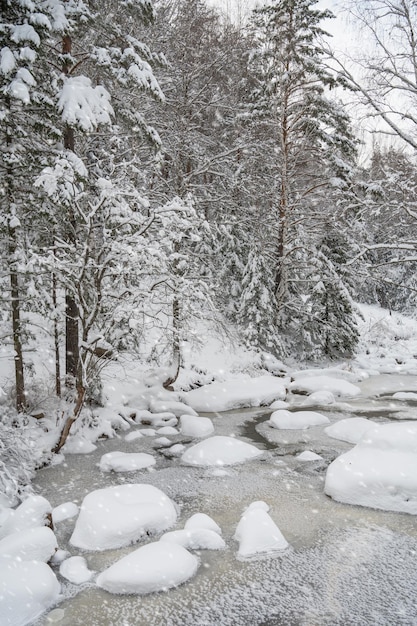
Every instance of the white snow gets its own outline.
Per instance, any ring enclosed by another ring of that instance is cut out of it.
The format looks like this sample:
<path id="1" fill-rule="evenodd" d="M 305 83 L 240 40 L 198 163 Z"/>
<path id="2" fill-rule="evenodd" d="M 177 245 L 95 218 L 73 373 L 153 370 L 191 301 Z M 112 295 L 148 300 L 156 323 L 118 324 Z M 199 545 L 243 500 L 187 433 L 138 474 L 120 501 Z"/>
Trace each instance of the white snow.
<path id="1" fill-rule="evenodd" d="M 269 507 L 265 502 L 260 501 L 250 504 L 243 514 L 234 534 L 234 539 L 239 542 L 238 556 L 243 559 L 252 557 L 261 554 L 272 554 L 286 549 L 289 545 L 279 529 L 268 513 Z"/>
<path id="2" fill-rule="evenodd" d="M 311 376 L 301 377 L 290 383 L 290 390 L 294 393 L 304 393 L 311 394 L 318 391 L 329 391 L 336 397 L 353 397 L 359 395 L 360 389 L 358 386 L 346 380 L 324 375 L 318 376 Z"/>
<path id="3" fill-rule="evenodd" d="M 52 508 L 49 502 L 42 496 L 35 495 L 29 497 L 25 500 L 15 509 L 4 509 L 0 511 L 1 516 L 0 535 L 0 539 L 14 532 L 18 532 L 40 526 L 44 526 L 48 524 L 48 516 L 52 513 Z"/>
<path id="4" fill-rule="evenodd" d="M 408 401 L 408 400 L 417 401 L 417 393 L 411 392 L 397 392 L 392 395 L 393 399 Z"/>
<path id="5" fill-rule="evenodd" d="M 417 514 L 417 425 L 413 422 L 404 422 L 379 425 L 375 425 L 367 431 L 359 443 L 351 450 L 337 458 L 328 468 L 325 483 L 325 493 L 337 501 L 380 509 Z"/>
<path id="6" fill-rule="evenodd" d="M 311 451 L 307 450 L 306 450 L 296 456 L 297 459 L 304 462 L 312 461 L 323 460 L 323 457 Z"/>
<path id="7" fill-rule="evenodd" d="M 16 60 L 10 48 L 6 46 L 0 50 L 0 73 L 5 76 L 11 72 L 15 68 L 16 64 Z"/>
<path id="8" fill-rule="evenodd" d="M 156 461 L 152 455 L 145 453 L 127 453 L 120 451 L 114 451 L 104 454 L 101 458 L 99 465 L 100 469 L 105 472 L 113 471 L 116 472 L 127 472 L 140 470 L 154 465 Z"/>
<path id="9" fill-rule="evenodd" d="M 94 571 L 89 570 L 85 558 L 81 556 L 74 556 L 65 560 L 61 563 L 59 571 L 62 576 L 74 584 L 81 584 L 90 580 L 94 574 Z"/>
<path id="10" fill-rule="evenodd" d="M 189 518 L 186 522 L 184 526 L 185 529 L 194 529 L 205 528 L 213 531 L 221 535 L 222 531 L 218 524 L 211 517 L 206 514 L 202 513 L 196 513 Z"/>
<path id="11" fill-rule="evenodd" d="M 172 426 L 165 426 L 158 429 L 157 432 L 158 435 L 175 435 L 179 434 L 179 431 L 175 428 Z"/>
<path id="12" fill-rule="evenodd" d="M 254 446 L 233 437 L 219 436 L 215 436 L 202 441 L 187 449 L 181 457 L 182 461 L 187 464 L 197 466 L 216 466 L 231 465 L 244 462 L 256 458 L 264 453 Z"/>
<path id="13" fill-rule="evenodd" d="M 39 561 L 48 562 L 55 552 L 57 548 L 57 541 L 54 532 L 48 527 L 42 526 L 32 528 L 12 533 L 0 540 L 0 559 L 8 558 L 18 561 Z"/>
<path id="14" fill-rule="evenodd" d="M 285 401 L 281 400 L 276 400 L 271 404 L 269 408 L 273 410 L 283 409 L 287 409 L 289 405 L 289 403 Z"/>
<path id="15" fill-rule="evenodd" d="M 66 502 L 59 505 L 52 510 L 52 520 L 54 524 L 58 523 L 65 520 L 76 516 L 79 512 L 79 507 L 75 503 L 71 502 Z"/>
<path id="16" fill-rule="evenodd" d="M 335 397 L 331 391 L 324 390 L 320 390 L 312 393 L 307 397 L 303 400 L 302 405 L 305 406 L 323 406 L 330 405 L 335 403 Z"/>
<path id="17" fill-rule="evenodd" d="M 212 422 L 209 418 L 205 417 L 199 417 L 188 415 L 184 415 L 180 417 L 180 428 L 181 434 L 194 438 L 201 438 L 206 437 L 210 435 L 214 432 L 214 427 Z"/>
<path id="18" fill-rule="evenodd" d="M 0 559 L 0 613 L 2 625 L 17 626 L 24 626 L 32 622 L 42 613 L 59 600 L 60 593 L 60 585 L 53 571 L 46 563 L 34 561 L 12 561 Z"/>
<path id="19" fill-rule="evenodd" d="M 150 485 L 140 484 L 126 484 L 93 491 L 85 497 L 70 542 L 74 546 L 87 550 L 104 550 L 126 546 L 142 538 L 148 533 L 164 532 L 175 524 L 177 517 L 177 512 L 174 503 L 159 489 Z"/>
<path id="20" fill-rule="evenodd" d="M 93 451 L 98 447 L 87 439 L 81 435 L 76 435 L 74 436 L 70 436 L 62 448 L 62 452 L 65 454 L 88 454 Z"/>
<path id="21" fill-rule="evenodd" d="M 111 593 L 120 594 L 144 594 L 163 591 L 182 584 L 196 574 L 199 562 L 197 558 L 180 545 L 166 541 L 158 541 L 141 547 L 120 560 L 101 573 L 97 579 L 97 585 Z"/>
<path id="22" fill-rule="evenodd" d="M 271 415 L 267 423 L 273 428 L 282 429 L 305 429 L 316 426 L 329 423 L 330 421 L 327 417 L 319 413 L 312 411 L 298 411 L 292 412 L 285 409 L 274 411 Z"/>
<path id="23" fill-rule="evenodd" d="M 196 411 L 192 408 L 186 404 L 182 402 L 169 399 L 163 399 L 165 400 L 152 401 L 150 404 L 150 410 L 154 413 L 160 413 L 167 412 L 173 414 L 176 418 L 186 414 L 191 415 L 197 415 Z"/>
<path id="24" fill-rule="evenodd" d="M 92 132 L 101 124 L 107 124 L 111 123 L 111 119 L 114 112 L 110 103 L 110 95 L 106 89 L 101 85 L 93 86 L 90 79 L 85 76 L 70 76 L 65 78 L 58 101 L 58 109 L 61 114 L 62 121 L 71 126 L 80 127 L 83 131 Z"/>
<path id="25" fill-rule="evenodd" d="M 246 407 L 251 407 L 271 404 L 275 400 L 284 400 L 286 396 L 286 385 L 288 379 L 277 378 L 273 376 L 266 375 L 256 378 L 248 379 L 244 378 L 226 381 L 222 383 L 216 382 L 188 392 L 183 394 L 184 400 L 198 412 L 217 412 Z"/>
<path id="26" fill-rule="evenodd" d="M 125 436 L 125 441 L 133 441 L 137 439 L 142 438 L 144 435 L 139 431 L 141 430 L 137 430 L 129 433 Z"/>
<path id="27" fill-rule="evenodd" d="M 225 548 L 226 546 L 225 542 L 219 534 L 213 530 L 206 528 L 199 528 L 187 528 L 166 533 L 161 537 L 160 541 L 169 541 L 180 545 L 187 549 L 194 550 L 200 550 L 204 549 L 211 550 L 220 550 Z"/>
<path id="28" fill-rule="evenodd" d="M 358 417 L 353 418 L 348 418 L 340 420 L 325 428 L 324 431 L 327 435 L 333 438 L 355 444 L 358 443 L 366 432 L 376 424 L 364 418 Z"/>

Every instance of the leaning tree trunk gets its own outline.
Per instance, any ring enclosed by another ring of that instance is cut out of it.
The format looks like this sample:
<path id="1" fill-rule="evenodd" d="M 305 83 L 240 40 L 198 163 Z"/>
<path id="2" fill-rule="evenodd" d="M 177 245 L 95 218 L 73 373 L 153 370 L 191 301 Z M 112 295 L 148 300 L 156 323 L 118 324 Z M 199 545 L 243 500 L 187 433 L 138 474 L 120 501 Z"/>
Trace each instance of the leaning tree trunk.
<path id="1" fill-rule="evenodd" d="M 172 309 L 173 321 L 173 336 L 172 359 L 171 367 L 169 374 L 163 383 L 163 388 L 171 390 L 172 385 L 176 380 L 179 374 L 181 363 L 180 338 L 180 304 L 176 295 L 173 301 Z"/>

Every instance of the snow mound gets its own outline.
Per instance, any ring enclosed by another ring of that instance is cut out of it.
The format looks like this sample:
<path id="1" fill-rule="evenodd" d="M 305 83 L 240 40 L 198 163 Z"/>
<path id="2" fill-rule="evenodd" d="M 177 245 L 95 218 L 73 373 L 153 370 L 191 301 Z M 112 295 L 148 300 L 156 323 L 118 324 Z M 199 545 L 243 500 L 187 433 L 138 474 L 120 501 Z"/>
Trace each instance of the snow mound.
<path id="1" fill-rule="evenodd" d="M 39 561 L 48 562 L 57 549 L 57 541 L 54 532 L 48 527 L 44 526 L 40 526 L 9 534 L 0 541 L 0 559 L 14 559 L 20 561 Z"/>
<path id="2" fill-rule="evenodd" d="M 158 435 L 175 435 L 179 434 L 179 431 L 175 428 L 172 426 L 166 426 L 158 429 L 157 432 Z"/>
<path id="3" fill-rule="evenodd" d="M 203 513 L 196 513 L 187 520 L 184 526 L 185 529 L 205 528 L 213 531 L 221 535 L 222 533 L 221 529 L 217 523 L 209 516 Z"/>
<path id="4" fill-rule="evenodd" d="M 327 435 L 333 438 L 355 444 L 359 442 L 367 431 L 374 426 L 374 423 L 364 418 L 357 417 L 355 418 L 349 418 L 343 419 L 325 428 L 324 431 Z"/>
<path id="5" fill-rule="evenodd" d="M 93 576 L 94 572 L 88 569 L 86 561 L 84 557 L 80 556 L 74 556 L 67 559 L 61 563 L 59 571 L 62 576 L 71 582 L 75 584 L 81 584 L 90 580 Z"/>
<path id="6" fill-rule="evenodd" d="M 235 532 L 234 537 L 239 543 L 238 558 L 245 559 L 261 554 L 272 554 L 286 549 L 289 544 L 285 539 L 281 532 L 268 513 L 269 507 L 265 502 L 260 501 L 250 504 L 243 514 Z"/>
<path id="7" fill-rule="evenodd" d="M 417 393 L 413 392 L 397 392 L 392 395 L 393 399 L 408 401 L 410 401 L 408 400 L 417 401 Z"/>
<path id="8" fill-rule="evenodd" d="M 52 520 L 54 524 L 58 523 L 65 520 L 76 516 L 79 512 L 79 507 L 75 503 L 71 502 L 66 502 L 59 505 L 52 510 Z"/>
<path id="9" fill-rule="evenodd" d="M 97 579 L 97 585 L 111 593 L 120 594 L 144 594 L 163 591 L 181 584 L 194 576 L 198 568 L 198 559 L 180 545 L 166 541 L 159 541 L 145 545 L 126 556 L 101 573 Z"/>
<path id="10" fill-rule="evenodd" d="M 363 372 L 353 372 L 349 370 L 338 367 L 331 367 L 329 368 L 317 368 L 293 371 L 291 373 L 291 377 L 296 380 L 302 378 L 322 376 L 329 376 L 332 378 L 346 380 L 352 383 L 358 382 L 367 377 L 367 374 Z"/>
<path id="11" fill-rule="evenodd" d="M 189 550 L 220 550 L 225 548 L 226 546 L 225 542 L 219 534 L 213 530 L 206 528 L 186 528 L 182 530 L 173 531 L 166 533 L 161 537 L 160 541 L 169 541 L 180 545 Z"/>
<path id="12" fill-rule="evenodd" d="M 273 412 L 270 418 L 267 422 L 271 427 L 279 429 L 305 429 L 316 426 L 330 423 L 330 420 L 325 416 L 319 413 L 311 411 L 303 411 L 291 412 L 287 410 L 280 410 Z"/>
<path id="13" fill-rule="evenodd" d="M 260 456 L 264 453 L 254 446 L 233 437 L 221 436 L 214 436 L 196 444 L 185 451 L 181 458 L 184 463 L 196 466 L 216 466 L 231 465 L 244 462 Z"/>
<path id="14" fill-rule="evenodd" d="M 0 614 L 3 625 L 22 626 L 31 623 L 59 599 L 60 585 L 54 573 L 46 563 L 34 561 L 18 561 L 12 562 L 0 558 Z"/>
<path id="15" fill-rule="evenodd" d="M 177 513 L 174 503 L 160 490 L 150 485 L 140 484 L 127 484 L 93 491 L 84 498 L 74 531 L 70 539 L 70 543 L 75 546 L 87 550 L 105 550 L 126 546 L 140 539 L 148 533 L 162 532 L 173 526 L 177 518 Z"/>
<path id="16" fill-rule="evenodd" d="M 156 461 L 152 455 L 145 453 L 127 453 L 120 451 L 114 451 L 104 454 L 101 458 L 99 465 L 100 470 L 107 472 L 111 471 L 118 472 L 127 472 L 140 470 L 154 465 Z"/>
<path id="17" fill-rule="evenodd" d="M 129 433 L 125 436 L 125 441 L 126 441 L 130 442 L 140 438 L 143 438 L 143 434 L 139 431 L 141 430 L 137 430 Z"/>
<path id="18" fill-rule="evenodd" d="M 185 393 L 183 395 L 188 404 L 193 407 L 196 411 L 215 412 L 225 411 L 238 408 L 262 406 L 271 404 L 275 400 L 283 400 L 286 396 L 286 385 L 288 379 L 277 378 L 273 376 L 266 375 L 256 378 L 249 379 L 243 378 L 230 381 L 212 383 Z"/>
<path id="19" fill-rule="evenodd" d="M 179 401 L 175 401 L 168 399 L 167 400 L 157 401 L 151 401 L 150 408 L 153 413 L 160 413 L 165 411 L 173 414 L 177 417 L 187 414 L 196 416 L 197 414 L 195 410 L 191 407 L 184 403 Z"/>
<path id="20" fill-rule="evenodd" d="M 186 415 L 182 415 L 180 419 L 180 430 L 182 435 L 197 438 L 201 438 L 206 437 L 210 435 L 214 432 L 214 427 L 212 422 L 209 418 L 205 417 L 198 417 Z"/>
<path id="21" fill-rule="evenodd" d="M 296 456 L 297 459 L 304 462 L 312 461 L 323 460 L 323 457 L 311 451 L 307 450 Z"/>
<path id="22" fill-rule="evenodd" d="M 87 439 L 81 436 L 77 435 L 70 437 L 62 448 L 62 452 L 65 454 L 88 454 L 96 450 L 97 446 Z"/>
<path id="23" fill-rule="evenodd" d="M 417 514 L 417 425 L 413 422 L 396 423 L 372 426 L 354 448 L 336 459 L 328 468 L 325 483 L 325 493 L 337 501 L 379 509 Z"/>
<path id="24" fill-rule="evenodd" d="M 335 397 L 331 391 L 323 390 L 314 392 L 306 398 L 302 403 L 303 406 L 325 406 L 330 405 L 335 403 Z"/>
<path id="25" fill-rule="evenodd" d="M 304 393 L 311 394 L 318 391 L 329 391 L 336 397 L 353 397 L 360 394 L 360 388 L 347 380 L 321 375 L 323 376 L 308 376 L 298 378 L 290 384 L 290 390 L 294 393 Z"/>
<path id="26" fill-rule="evenodd" d="M 289 405 L 289 403 L 283 400 L 276 400 L 271 404 L 269 408 L 273 410 L 283 409 L 287 409 Z"/>
<path id="27" fill-rule="evenodd" d="M 52 510 L 50 503 L 43 496 L 33 495 L 24 500 L 15 510 L 7 508 L 0 511 L 0 539 L 12 533 L 21 531 L 39 526 L 44 526 L 49 524 L 49 520 Z"/>

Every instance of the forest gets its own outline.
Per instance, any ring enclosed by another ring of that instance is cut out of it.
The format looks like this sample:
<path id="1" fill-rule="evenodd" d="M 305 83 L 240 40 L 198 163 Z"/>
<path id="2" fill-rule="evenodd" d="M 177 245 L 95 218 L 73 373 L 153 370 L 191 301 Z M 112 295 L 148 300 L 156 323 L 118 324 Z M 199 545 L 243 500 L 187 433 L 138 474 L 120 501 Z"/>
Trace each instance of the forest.
<path id="1" fill-rule="evenodd" d="M 335 15 L 317 0 L 266 0 L 232 13 L 221 3 L 196 0 L 0 0 L 0 565 L 10 554 L 0 584 L 11 625 L 28 624 L 60 600 L 60 584 L 46 562 L 62 553 L 45 519 L 52 509 L 42 496 L 33 495 L 32 481 L 60 503 L 71 486 L 73 501 L 53 508 L 57 524 L 78 514 L 78 504 L 89 491 L 69 543 L 81 550 L 117 550 L 141 539 L 144 529 L 123 529 L 128 541 L 117 544 L 124 512 L 113 513 L 118 526 L 109 542 L 103 525 L 91 531 L 100 518 L 100 507 L 117 510 L 124 489 L 139 509 L 164 504 L 166 512 L 150 522 L 146 537 L 174 526 L 180 509 L 158 490 L 165 487 L 190 516 L 184 527 L 149 545 L 129 567 L 165 563 L 167 546 L 179 556 L 172 587 L 194 576 L 201 561 L 186 549 L 225 549 L 220 528 L 183 495 L 203 484 L 209 503 L 213 476 L 219 482 L 213 502 L 236 498 L 223 520 L 228 541 L 240 541 L 239 558 L 290 546 L 269 516 L 265 499 L 278 490 L 289 511 L 299 500 L 286 499 L 293 488 L 308 499 L 317 492 L 323 528 L 329 498 L 352 505 L 416 514 L 417 484 L 404 479 L 415 474 L 414 424 L 373 424 L 372 393 L 393 401 L 381 409 L 382 420 L 415 419 L 410 409 L 417 400 L 417 351 L 415 313 L 417 282 L 417 6 L 414 0 L 350 1 Z M 114 594 L 166 591 L 165 576 L 123 583 L 127 565 L 116 572 L 105 560 L 96 563 L 97 587 Z M 371 482 L 377 468 L 395 468 L 373 498 L 348 485 L 338 453 L 346 452 L 346 442 L 359 445 L 347 453 Z M 92 579 L 81 556 L 62 556 L 61 577 L 77 585 Z M 399 524 L 409 538 L 396 537 L 391 561 L 401 570 L 400 550 L 414 538 L 403 517 Z M 348 47 L 326 31 L 334 22 L 356 34 Z M 272 410 L 268 422 L 250 427 L 236 410 L 254 408 L 253 420 Z M 380 544 L 389 552 L 391 544 L 380 524 L 395 525 L 390 517 L 374 517 Z M 301 549 L 287 554 L 292 574 L 309 565 Z M 129 485 L 119 472 L 148 470 L 143 484 Z M 384 608 L 381 595 L 381 623 L 399 623 L 395 607 Z M 229 517 L 244 503 L 247 508 L 232 538 Z M 247 570 L 236 568 L 228 552 L 230 575 L 245 587 Z M 129 451 L 140 438 L 142 452 L 122 452 L 121 431 L 142 425 L 124 437 Z M 259 524 L 269 527 L 271 544 L 265 550 L 256 534 Z M 230 625 L 253 623 L 251 615 L 237 619 L 240 603 L 236 600 Z M 28 576 L 31 600 L 22 595 L 21 576 Z M 365 382 L 375 374 L 397 374 L 396 379 Z M 41 472 L 58 470 L 52 490 Z M 244 463 L 255 466 L 261 495 Z M 47 592 L 31 589 L 38 572 Z M 317 473 L 298 467 L 303 460 L 317 464 Z M 339 561 L 338 543 L 331 544 L 331 564 Z M 159 595 L 142 609 L 153 616 Z M 236 434 L 259 444 L 261 432 L 264 450 L 236 438 Z M 373 425 L 371 446 L 359 439 Z M 68 543 L 69 531 L 56 531 L 60 544 Z M 394 477 L 397 460 L 411 464 Z M 66 600 L 79 593 L 62 583 Z M 89 467 L 83 454 L 92 452 L 97 465 Z M 351 624 L 343 614 L 328 624 Z M 312 428 L 310 439 L 291 430 Z M 83 479 L 99 475 L 82 493 Z M 259 615 L 268 602 L 256 595 Z M 371 547 L 369 527 L 359 536 Z M 256 576 L 267 576 L 261 565 L 252 566 Z M 222 470 L 222 466 L 242 463 L 241 470 Z M 325 485 L 316 477 L 329 466 Z M 105 486 L 102 502 L 93 484 Z M 413 594 L 403 593 L 407 613 Z M 200 479 L 189 482 L 189 465 Z M 356 422 L 340 419 L 345 413 L 355 415 Z M 323 432 L 345 443 L 329 443 Z M 274 471 L 265 477 L 265 458 Z M 281 576 L 278 562 L 269 569 Z M 309 410 L 320 406 L 328 416 Z M 64 462 L 74 452 L 80 460 Z M 248 491 L 238 500 L 243 483 Z M 216 349 L 216 367 L 210 360 Z"/>
<path id="2" fill-rule="evenodd" d="M 257 353 L 260 367 L 287 359 L 306 364 L 352 359 L 358 342 L 358 304 L 376 304 L 390 311 L 415 316 L 416 272 L 416 135 L 417 15 L 414 1 L 389 0 L 353 3 L 349 15 L 368 44 L 359 59 L 342 52 L 323 26 L 335 17 L 313 0 L 283 0 L 260 5 L 238 23 L 202 0 L 113 1 L 5 0 L 1 4 L 0 92 L 1 208 L 0 220 L 2 409 L 1 426 L 5 441 L 31 417 L 59 416 L 51 452 L 60 452 L 73 424 L 85 407 L 103 405 L 101 373 L 110 363 L 131 355 L 158 375 L 163 388 L 173 390 L 191 344 L 203 344 L 206 331 Z M 194 363 L 195 387 L 205 363 Z M 371 140 L 364 141 L 363 120 L 369 124 Z M 38 360 L 48 364 L 39 374 Z"/>

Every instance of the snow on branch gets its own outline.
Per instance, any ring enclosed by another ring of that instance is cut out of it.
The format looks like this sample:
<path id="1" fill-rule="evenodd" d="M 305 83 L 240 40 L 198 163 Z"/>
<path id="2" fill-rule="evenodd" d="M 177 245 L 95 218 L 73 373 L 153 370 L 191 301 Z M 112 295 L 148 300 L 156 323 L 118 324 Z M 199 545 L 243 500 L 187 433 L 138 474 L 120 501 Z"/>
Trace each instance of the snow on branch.
<path id="1" fill-rule="evenodd" d="M 110 95 L 106 89 L 102 86 L 93 87 L 90 79 L 84 76 L 64 77 L 64 83 L 59 96 L 58 105 L 58 109 L 62 116 L 62 121 L 70 126 L 75 126 L 87 132 L 92 132 L 101 124 L 110 124 L 114 112 L 110 102 Z"/>

